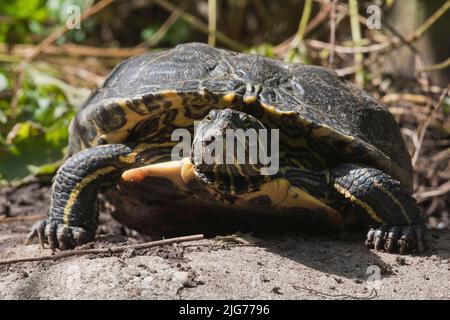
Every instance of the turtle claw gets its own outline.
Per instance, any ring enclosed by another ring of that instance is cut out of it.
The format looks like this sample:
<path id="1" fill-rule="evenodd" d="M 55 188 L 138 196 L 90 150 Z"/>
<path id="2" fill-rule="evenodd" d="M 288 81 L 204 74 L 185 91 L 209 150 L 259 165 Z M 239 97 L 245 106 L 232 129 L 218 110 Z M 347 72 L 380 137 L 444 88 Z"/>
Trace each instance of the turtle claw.
<path id="1" fill-rule="evenodd" d="M 426 242 L 425 237 L 426 231 L 424 225 L 418 225 L 402 226 L 395 225 L 391 226 L 382 226 L 377 229 L 370 229 L 367 235 L 366 246 L 369 248 L 373 248 L 377 251 L 385 250 L 386 252 L 391 253 L 398 251 L 402 255 L 412 251 L 416 251 L 420 253 L 424 251 Z"/>
<path id="2" fill-rule="evenodd" d="M 388 231 L 387 238 L 385 243 L 385 247 L 386 252 L 390 253 L 394 251 L 396 246 L 397 239 L 399 238 L 400 231 L 400 227 L 396 226 L 392 226 L 394 227 L 391 227 L 389 233 Z"/>
<path id="3" fill-rule="evenodd" d="M 48 244 L 53 253 L 56 249 L 65 250 L 72 249 L 77 246 L 93 240 L 95 234 L 86 232 L 83 228 L 78 227 L 66 226 L 66 225 L 53 222 L 49 222 L 46 220 L 41 220 L 34 225 L 25 242 L 26 245 L 31 244 L 37 236 L 40 245 L 43 249 L 47 243 Z"/>
<path id="4" fill-rule="evenodd" d="M 375 250 L 378 251 L 382 250 L 384 246 L 386 238 L 387 238 L 386 236 L 387 226 L 383 226 L 376 230 L 374 237 L 375 238 L 374 245 Z"/>
<path id="5" fill-rule="evenodd" d="M 372 228 L 368 232 L 366 241 L 365 243 L 366 247 L 371 248 L 373 248 L 374 240 L 374 238 L 376 230 Z"/>
<path id="6" fill-rule="evenodd" d="M 45 229 L 47 224 L 47 220 L 42 220 L 40 221 L 39 221 L 35 224 L 34 225 L 29 233 L 25 242 L 25 245 L 30 245 L 37 236 L 38 240 L 38 241 L 42 249 L 43 248 L 46 241 L 45 236 Z"/>
<path id="7" fill-rule="evenodd" d="M 51 222 L 46 224 L 45 233 L 47 237 L 47 243 L 48 243 L 51 250 L 53 253 L 59 246 L 57 236 L 56 237 L 57 224 Z"/>

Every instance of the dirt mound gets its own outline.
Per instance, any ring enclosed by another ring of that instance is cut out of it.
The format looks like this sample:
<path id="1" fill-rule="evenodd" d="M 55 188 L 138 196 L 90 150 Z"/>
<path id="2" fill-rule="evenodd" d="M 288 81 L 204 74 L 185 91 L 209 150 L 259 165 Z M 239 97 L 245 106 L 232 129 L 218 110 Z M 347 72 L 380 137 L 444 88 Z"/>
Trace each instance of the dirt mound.
<path id="1" fill-rule="evenodd" d="M 315 238 L 285 237 L 258 239 L 250 238 L 251 245 L 241 246 L 219 240 L 209 239 L 142 250 L 128 250 L 123 253 L 77 256 L 54 261 L 42 261 L 0 266 L 0 299 L 193 299 L 431 299 L 450 299 L 450 231 L 432 231 L 431 248 L 422 256 L 401 256 L 370 251 L 363 246 L 363 237 L 354 240 L 342 241 Z M 4 190 L 0 192 L 3 213 L 16 218 L 32 217 L 37 213 L 45 213 L 49 195 L 48 187 L 42 188 L 31 184 L 13 193 Z M 37 245 L 23 246 L 24 239 L 34 221 L 15 221 L 5 217 L 0 223 L 0 260 L 36 256 L 49 255 L 49 250 L 40 249 Z M 137 243 L 149 240 L 125 228 L 109 217 L 102 215 L 98 238 L 94 243 L 88 244 L 84 248 L 107 248 L 117 245 Z"/>

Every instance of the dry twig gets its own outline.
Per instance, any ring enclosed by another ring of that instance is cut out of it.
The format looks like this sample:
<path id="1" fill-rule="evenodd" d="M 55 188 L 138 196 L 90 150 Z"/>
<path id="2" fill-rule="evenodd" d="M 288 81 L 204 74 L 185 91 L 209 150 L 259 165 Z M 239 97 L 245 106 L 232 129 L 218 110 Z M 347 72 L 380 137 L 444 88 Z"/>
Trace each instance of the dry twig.
<path id="1" fill-rule="evenodd" d="M 305 37 L 306 36 L 315 29 L 319 26 L 326 20 L 330 13 L 331 9 L 332 8 L 328 5 L 324 4 L 319 12 L 308 24 L 305 31 L 303 36 Z M 287 51 L 290 47 L 293 42 L 296 35 L 293 35 L 281 43 L 274 47 L 274 51 L 277 56 L 281 56 L 282 57 Z"/>
<path id="2" fill-rule="evenodd" d="M 445 60 L 445 61 L 432 65 L 424 67 L 418 69 L 419 72 L 424 71 L 435 71 L 443 69 L 450 67 L 450 57 Z"/>
<path id="3" fill-rule="evenodd" d="M 354 46 L 359 46 L 361 43 L 361 32 L 360 25 L 358 19 L 359 14 L 358 13 L 358 5 L 357 0 L 349 0 L 349 1 L 351 32 Z M 357 68 L 355 75 L 355 82 L 358 86 L 363 87 L 364 85 L 363 59 L 362 53 L 354 53 L 354 61 Z"/>
<path id="4" fill-rule="evenodd" d="M 420 26 L 408 37 L 407 36 L 407 41 L 410 43 L 414 42 L 420 38 L 432 25 L 450 9 L 450 0 L 448 0 L 437 10 Z"/>
<path id="5" fill-rule="evenodd" d="M 57 55 L 66 56 L 85 57 L 83 56 L 102 58 L 115 58 L 120 59 L 129 57 L 143 53 L 146 49 L 138 47 L 130 48 L 116 48 L 112 47 L 108 48 L 102 48 L 68 43 L 57 46 L 53 45 L 49 45 L 42 49 L 40 55 Z M 14 57 L 25 58 L 29 57 L 30 53 L 36 50 L 37 46 L 24 44 L 15 44 L 10 52 Z M 0 44 L 0 52 L 7 52 L 7 46 Z"/>
<path id="6" fill-rule="evenodd" d="M 419 203 L 430 198 L 432 198 L 444 195 L 450 193 L 450 181 L 447 181 L 447 182 L 443 184 L 436 188 L 429 189 L 421 192 L 419 192 L 414 195 Z"/>
<path id="7" fill-rule="evenodd" d="M 0 216 L 0 224 L 3 223 L 18 222 L 31 221 L 35 221 L 40 220 L 45 218 L 47 216 L 44 214 L 37 214 L 33 215 L 25 216 L 20 216 L 6 217 Z"/>
<path id="8" fill-rule="evenodd" d="M 332 0 L 332 9 L 330 15 L 330 44 L 331 48 L 330 52 L 329 61 L 330 66 L 333 67 L 334 63 L 335 46 L 336 30 L 336 10 L 337 0 Z"/>
<path id="9" fill-rule="evenodd" d="M 186 236 L 142 243 L 129 245 L 117 246 L 111 248 L 89 249 L 84 249 L 67 251 L 52 255 L 14 259 L 4 260 L 0 260 L 0 265 L 7 265 L 26 262 L 30 262 L 52 260 L 52 261 L 74 256 L 77 256 L 91 254 L 109 254 L 118 253 L 122 252 L 126 250 L 137 250 L 146 249 L 158 246 L 183 242 L 200 240 L 204 238 L 202 234 L 198 234 L 196 235 Z"/>
<path id="10" fill-rule="evenodd" d="M 450 83 L 446 88 L 441 95 L 439 100 L 437 104 L 432 108 L 431 109 L 426 121 L 425 122 L 422 127 L 419 134 L 419 145 L 417 149 L 416 149 L 412 158 L 412 163 L 413 167 L 414 167 L 416 163 L 419 156 L 424 137 L 428 127 L 435 115 L 440 109 L 444 102 L 450 89 Z"/>
<path id="11" fill-rule="evenodd" d="M 307 291 L 312 294 L 323 297 L 327 298 L 338 299 L 344 299 L 365 300 L 370 300 L 376 298 L 378 294 L 376 290 L 377 289 L 372 288 L 370 292 L 367 296 L 355 296 L 347 294 L 332 294 L 319 291 L 308 287 L 302 286 L 292 285 L 293 288 L 297 290 L 303 290 Z"/>
<path id="12" fill-rule="evenodd" d="M 311 13 L 312 7 L 312 0 L 306 0 L 304 6 L 303 11 L 299 25 L 296 35 L 293 40 L 292 45 L 292 47 L 296 47 L 303 41 L 304 37 L 307 27 Z"/>
<path id="13" fill-rule="evenodd" d="M 180 10 L 179 13 L 180 18 L 184 20 L 190 24 L 194 28 L 206 34 L 209 34 L 209 30 L 208 25 L 203 22 L 199 19 L 193 15 L 186 12 L 187 11 Z M 246 51 L 246 46 L 231 38 L 224 34 L 223 32 L 216 30 L 215 35 L 216 38 L 231 48 L 240 51 Z M 177 10 L 176 6 L 166 0 L 152 0 L 166 10 L 170 12 L 173 12 Z"/>
<path id="14" fill-rule="evenodd" d="M 212 46 L 215 46 L 216 42 L 216 38 L 217 20 L 217 0 L 208 0 L 208 32 L 209 30 L 208 39 L 208 44 Z"/>
<path id="15" fill-rule="evenodd" d="M 187 1 L 183 1 L 176 10 L 172 11 L 170 15 L 157 31 L 148 39 L 136 46 L 136 48 L 149 48 L 155 46 L 164 36 L 173 25 L 178 19 L 180 16 L 181 10 L 182 12 L 189 2 L 189 0 Z"/>

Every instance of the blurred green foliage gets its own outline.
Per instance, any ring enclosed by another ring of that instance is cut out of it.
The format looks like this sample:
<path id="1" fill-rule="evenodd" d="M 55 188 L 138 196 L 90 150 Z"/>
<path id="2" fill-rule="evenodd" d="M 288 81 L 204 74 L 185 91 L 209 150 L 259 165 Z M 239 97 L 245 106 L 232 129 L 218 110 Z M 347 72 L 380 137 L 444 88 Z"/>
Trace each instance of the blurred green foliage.
<path id="1" fill-rule="evenodd" d="M 38 83 L 27 71 L 18 103 L 18 109 L 14 115 L 10 105 L 12 97 L 0 99 L 0 180 L 17 180 L 30 174 L 45 173 L 52 173 L 57 167 L 49 165 L 58 161 L 63 155 L 63 150 L 67 144 L 69 123 L 75 112 L 73 105 L 69 104 L 66 91 L 54 84 Z"/>
<path id="2" fill-rule="evenodd" d="M 70 13 L 69 8 L 74 5 L 78 6 L 82 10 L 92 4 L 93 0 L 17 0 L 13 1 L 9 0 L 0 0 L 0 15 L 7 18 L 0 25 L 0 43 L 32 43 L 36 40 L 48 35 L 55 28 L 65 23 L 67 18 Z M 58 44 L 66 41 L 81 42 L 85 39 L 86 33 L 93 29 L 92 21 L 88 20 L 83 24 L 83 28 L 71 30 L 59 39 Z"/>
<path id="3" fill-rule="evenodd" d="M 63 150 L 67 144 L 69 123 L 75 112 L 75 107 L 69 96 L 68 87 L 59 80 L 46 75 L 55 81 L 43 81 L 38 77 L 42 71 L 28 67 L 24 75 L 24 81 L 18 96 L 17 110 L 12 110 L 11 103 L 13 99 L 12 85 L 14 70 L 20 61 L 12 61 L 1 55 L 0 60 L 0 184 L 13 180 L 21 179 L 30 174 L 53 173 L 57 166 L 58 162 L 63 156 Z M 91 4 L 93 0 L 0 0 L 0 43 L 11 44 L 21 43 L 23 44 L 39 42 L 56 29 L 65 23 L 70 5 L 77 5 L 81 10 Z M 92 21 L 78 30 L 71 30 L 58 40 L 59 43 L 67 41 L 74 42 L 82 42 L 85 37 L 85 32 L 89 32 L 92 28 Z"/>
<path id="4" fill-rule="evenodd" d="M 179 19 L 170 27 L 166 33 L 159 42 L 160 45 L 166 45 L 173 46 L 177 44 L 189 41 L 192 35 L 192 30 L 189 24 L 183 20 Z M 160 28 L 163 23 L 155 23 L 145 28 L 141 33 L 141 40 L 147 40 L 151 39 Z"/>

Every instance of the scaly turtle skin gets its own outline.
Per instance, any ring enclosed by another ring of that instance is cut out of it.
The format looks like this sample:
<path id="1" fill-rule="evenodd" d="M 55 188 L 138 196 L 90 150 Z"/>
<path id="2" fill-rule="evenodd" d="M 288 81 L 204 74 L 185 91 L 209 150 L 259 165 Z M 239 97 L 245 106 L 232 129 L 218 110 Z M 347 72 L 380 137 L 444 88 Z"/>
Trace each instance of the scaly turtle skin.
<path id="1" fill-rule="evenodd" d="M 342 80 L 333 72 L 320 67 L 289 64 L 256 55 L 242 54 L 194 43 L 129 59 L 115 68 L 103 85 L 91 95 L 70 125 L 69 158 L 58 171 L 52 190 L 52 200 L 48 219 L 38 222 L 30 233 L 29 242 L 37 235 L 42 245 L 47 242 L 51 248 L 67 249 L 94 239 L 98 214 L 96 198 L 102 186 L 118 184 L 124 189 L 145 186 L 151 189 L 147 205 L 151 210 L 153 200 L 166 201 L 166 205 L 177 202 L 178 208 L 201 207 L 240 213 L 273 212 L 300 216 L 307 212 L 313 224 L 323 220 L 339 227 L 360 222 L 371 228 L 366 244 L 378 250 L 384 248 L 388 251 L 423 250 L 424 225 L 423 220 L 412 196 L 412 171 L 409 157 L 396 122 L 388 111 L 365 92 Z M 213 163 L 206 166 L 192 155 L 180 160 L 172 160 L 172 150 L 179 143 L 171 138 L 175 129 L 185 129 L 193 133 L 194 121 L 201 121 L 195 133 L 194 144 L 199 142 L 201 153 L 205 151 L 212 136 L 224 136 L 227 129 L 279 129 L 279 171 L 273 175 L 257 175 L 263 165 Z"/>

